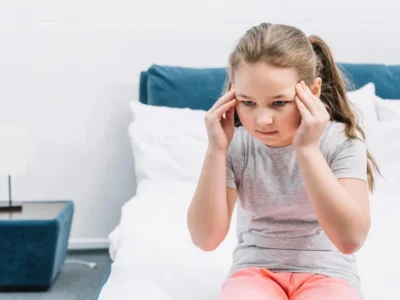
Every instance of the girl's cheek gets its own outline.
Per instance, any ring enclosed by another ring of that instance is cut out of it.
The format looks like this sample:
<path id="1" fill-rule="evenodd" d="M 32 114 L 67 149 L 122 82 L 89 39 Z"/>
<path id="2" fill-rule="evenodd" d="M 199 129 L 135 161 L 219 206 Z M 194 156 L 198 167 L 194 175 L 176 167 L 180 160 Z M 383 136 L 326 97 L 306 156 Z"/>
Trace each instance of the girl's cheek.
<path id="1" fill-rule="evenodd" d="M 237 103 L 235 106 L 236 110 L 238 114 L 242 112 L 243 110 L 243 105 L 241 103 Z"/>

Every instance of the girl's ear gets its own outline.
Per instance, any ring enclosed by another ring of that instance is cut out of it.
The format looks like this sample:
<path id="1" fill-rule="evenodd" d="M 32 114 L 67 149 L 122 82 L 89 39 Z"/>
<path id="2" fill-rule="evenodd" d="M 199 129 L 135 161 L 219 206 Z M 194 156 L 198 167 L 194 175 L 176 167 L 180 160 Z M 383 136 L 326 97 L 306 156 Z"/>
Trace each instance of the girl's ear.
<path id="1" fill-rule="evenodd" d="M 315 96 L 320 97 L 321 93 L 322 85 L 322 79 L 319 77 L 317 77 L 314 81 L 314 82 L 311 89 L 312 92 Z"/>

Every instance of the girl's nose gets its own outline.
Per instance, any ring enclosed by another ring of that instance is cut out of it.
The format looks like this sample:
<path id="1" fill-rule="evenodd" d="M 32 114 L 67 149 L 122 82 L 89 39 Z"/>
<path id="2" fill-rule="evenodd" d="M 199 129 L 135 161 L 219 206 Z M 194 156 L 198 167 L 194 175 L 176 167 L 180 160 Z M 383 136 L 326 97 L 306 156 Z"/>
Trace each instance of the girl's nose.
<path id="1" fill-rule="evenodd" d="M 257 121 L 256 119 L 257 124 L 261 127 L 266 127 L 264 126 L 268 125 L 272 124 L 273 120 L 273 119 L 272 115 L 268 112 L 264 111 L 257 116 Z"/>

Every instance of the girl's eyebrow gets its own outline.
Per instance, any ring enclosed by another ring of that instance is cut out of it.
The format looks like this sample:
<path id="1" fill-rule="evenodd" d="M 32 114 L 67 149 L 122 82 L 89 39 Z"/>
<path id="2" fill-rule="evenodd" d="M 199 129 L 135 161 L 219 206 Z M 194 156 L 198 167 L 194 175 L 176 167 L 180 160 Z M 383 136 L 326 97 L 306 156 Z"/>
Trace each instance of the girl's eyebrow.
<path id="1" fill-rule="evenodd" d="M 291 98 L 291 96 L 287 94 L 279 94 L 277 95 L 273 97 L 272 96 L 272 100 L 283 98 Z M 240 94 L 236 94 L 237 97 L 243 98 L 251 100 L 252 98 L 244 94 L 238 93 Z"/>
<path id="2" fill-rule="evenodd" d="M 239 94 L 241 93 L 235 95 L 238 97 L 247 99 L 251 99 L 252 98 L 243 94 Z"/>

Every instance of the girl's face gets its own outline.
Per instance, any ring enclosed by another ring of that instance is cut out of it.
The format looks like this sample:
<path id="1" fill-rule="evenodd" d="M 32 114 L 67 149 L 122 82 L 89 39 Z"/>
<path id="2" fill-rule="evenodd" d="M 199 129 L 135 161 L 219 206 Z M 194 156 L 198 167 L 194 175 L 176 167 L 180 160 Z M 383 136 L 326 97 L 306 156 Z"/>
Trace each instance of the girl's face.
<path id="1" fill-rule="evenodd" d="M 242 62 L 234 74 L 234 83 L 237 102 L 235 107 L 238 115 L 243 126 L 250 134 L 265 144 L 272 147 L 281 147 L 290 145 L 297 130 L 301 122 L 301 115 L 294 100 L 295 96 L 295 86 L 300 80 L 296 72 L 293 68 L 279 68 L 268 65 L 262 62 L 253 64 Z"/>

